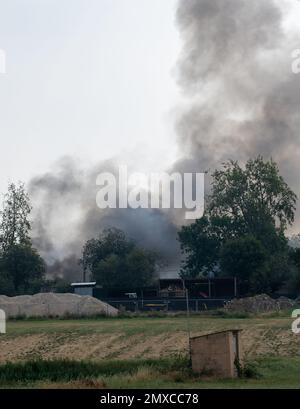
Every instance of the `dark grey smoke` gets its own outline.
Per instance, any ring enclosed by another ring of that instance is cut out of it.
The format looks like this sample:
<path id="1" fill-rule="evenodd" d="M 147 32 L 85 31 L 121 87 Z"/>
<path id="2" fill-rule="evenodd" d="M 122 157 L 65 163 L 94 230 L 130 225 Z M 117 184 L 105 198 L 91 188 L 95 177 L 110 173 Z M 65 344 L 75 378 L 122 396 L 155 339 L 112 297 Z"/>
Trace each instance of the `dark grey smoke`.
<path id="1" fill-rule="evenodd" d="M 165 262 L 179 260 L 179 247 L 176 238 L 176 225 L 170 220 L 171 215 L 159 210 L 143 209 L 112 209 L 100 210 L 96 204 L 96 194 L 99 189 L 96 185 L 96 177 L 101 172 L 111 172 L 117 176 L 117 166 L 111 161 L 103 162 L 91 169 L 83 169 L 73 158 L 62 158 L 51 172 L 32 179 L 29 186 L 30 195 L 34 206 L 33 221 L 33 242 L 47 262 L 49 276 L 63 276 L 68 279 L 79 279 L 81 275 L 81 268 L 78 263 L 84 243 L 89 239 L 96 237 L 106 228 L 115 227 L 124 230 L 129 237 L 137 241 L 140 246 L 155 251 L 161 255 Z"/>
<path id="2" fill-rule="evenodd" d="M 178 66 L 178 81 L 186 97 L 186 101 L 176 124 L 182 156 L 175 166 L 175 170 L 189 172 L 212 170 L 229 158 L 244 161 L 259 154 L 267 158 L 272 156 L 279 164 L 281 171 L 292 188 L 299 194 L 299 181 L 300 75 L 293 74 L 291 68 L 291 52 L 300 46 L 300 41 L 283 31 L 282 24 L 284 16 L 276 0 L 179 0 L 177 20 L 183 44 Z M 59 163 L 54 171 L 32 180 L 30 186 L 31 195 L 36 209 L 34 234 L 36 245 L 51 265 L 56 262 L 55 269 L 64 275 L 64 265 L 70 265 L 69 257 L 79 256 L 85 240 L 98 235 L 104 228 L 113 226 L 121 228 L 144 246 L 160 250 L 169 260 L 178 258 L 179 252 L 173 215 L 159 211 L 137 210 L 116 210 L 100 211 L 95 205 L 96 190 L 96 175 L 101 171 L 115 170 L 115 162 L 105 162 L 92 169 L 83 169 L 76 161 L 66 158 Z"/>
<path id="3" fill-rule="evenodd" d="M 83 278 L 83 274 L 80 266 L 79 265 L 78 254 L 74 254 L 69 256 L 62 259 L 57 259 L 52 263 L 47 265 L 47 277 L 52 279 L 55 278 L 62 278 L 69 282 L 75 281 L 80 282 Z"/>
<path id="4" fill-rule="evenodd" d="M 204 170 L 213 169 L 230 158 L 242 161 L 260 154 L 267 158 L 272 157 L 277 161 L 284 176 L 294 189 L 299 192 L 298 173 L 299 175 L 300 121 L 299 105 L 300 101 L 300 76 L 292 73 L 291 62 L 291 52 L 300 46 L 300 35 L 297 40 L 283 31 L 282 24 L 284 16 L 276 0 L 180 0 L 177 15 L 177 20 L 183 42 L 183 47 L 179 63 L 178 80 L 189 101 L 183 114 L 179 117 L 177 125 L 179 141 L 185 153 L 182 159 L 177 165 L 183 170 Z"/>

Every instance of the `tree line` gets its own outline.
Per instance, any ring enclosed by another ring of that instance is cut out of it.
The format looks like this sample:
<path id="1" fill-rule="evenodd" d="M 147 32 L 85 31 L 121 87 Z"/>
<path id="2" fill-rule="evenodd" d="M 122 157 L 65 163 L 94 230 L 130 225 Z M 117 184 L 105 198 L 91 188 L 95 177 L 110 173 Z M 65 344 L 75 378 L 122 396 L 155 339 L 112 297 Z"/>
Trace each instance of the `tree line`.
<path id="1" fill-rule="evenodd" d="M 300 290 L 300 250 L 298 246 L 300 240 L 294 240 L 292 246 L 287 234 L 288 227 L 293 225 L 297 199 L 295 194 L 280 174 L 277 164 L 272 160 L 264 160 L 261 156 L 249 160 L 243 167 L 237 161 L 229 161 L 211 174 L 211 187 L 206 199 L 206 209 L 203 217 L 190 224 L 179 229 L 178 236 L 182 253 L 182 263 L 181 274 L 182 278 L 193 278 L 209 276 L 220 277 L 237 277 L 245 294 L 267 293 L 272 294 L 284 287 L 291 294 L 297 295 Z M 2 210 L 0 214 L 0 293 L 10 295 L 38 292 L 45 283 L 46 264 L 32 244 L 30 236 L 31 225 L 29 219 L 31 208 L 30 201 L 23 184 L 16 185 L 11 183 L 4 198 Z M 156 272 L 160 259 L 158 254 L 140 247 L 121 230 L 111 228 L 100 233 L 98 237 L 88 240 L 83 247 L 82 256 L 79 261 L 86 279 L 92 279 L 104 287 L 127 288 L 135 288 L 151 285 L 156 277 Z M 67 288 L 57 277 L 52 283 L 63 291 Z"/>

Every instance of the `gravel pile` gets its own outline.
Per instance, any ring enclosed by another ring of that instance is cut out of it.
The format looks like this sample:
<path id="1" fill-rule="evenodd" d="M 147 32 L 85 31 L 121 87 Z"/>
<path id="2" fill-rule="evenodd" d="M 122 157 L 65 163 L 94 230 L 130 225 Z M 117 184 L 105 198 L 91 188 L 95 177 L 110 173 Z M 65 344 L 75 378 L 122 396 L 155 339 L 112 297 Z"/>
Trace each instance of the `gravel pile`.
<path id="1" fill-rule="evenodd" d="M 86 317 L 98 315 L 114 316 L 118 315 L 118 310 L 111 306 L 95 298 L 88 296 L 82 296 L 75 294 L 40 293 L 32 296 L 26 295 L 22 296 L 8 297 L 0 294 L 0 309 L 4 310 L 8 318 L 23 316 L 26 317 L 55 317 L 78 316 Z"/>
<path id="2" fill-rule="evenodd" d="M 273 299 L 269 296 L 265 294 L 257 295 L 257 296 L 239 299 L 235 299 L 229 302 L 225 306 L 225 310 L 232 312 L 237 312 L 258 313 L 278 311 L 293 308 L 298 304 L 294 301 L 285 297 L 281 297 L 277 299 Z"/>

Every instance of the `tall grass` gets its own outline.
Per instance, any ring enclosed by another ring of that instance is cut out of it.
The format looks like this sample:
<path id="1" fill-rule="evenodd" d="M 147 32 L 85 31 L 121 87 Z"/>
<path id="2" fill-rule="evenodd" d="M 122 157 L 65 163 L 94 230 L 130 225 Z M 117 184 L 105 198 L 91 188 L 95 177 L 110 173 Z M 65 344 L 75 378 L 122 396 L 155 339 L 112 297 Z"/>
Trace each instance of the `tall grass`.
<path id="1" fill-rule="evenodd" d="M 150 371 L 154 370 L 162 374 L 172 371 L 188 371 L 188 359 L 181 357 L 169 359 L 150 360 L 110 361 L 104 361 L 99 363 L 78 361 L 62 360 L 34 360 L 21 363 L 7 363 L 0 366 L 0 383 L 17 382 L 27 382 L 47 380 L 53 382 L 78 380 L 92 378 L 97 378 L 103 376 L 111 376 L 123 374 L 132 375 L 138 373 L 141 367 Z"/>

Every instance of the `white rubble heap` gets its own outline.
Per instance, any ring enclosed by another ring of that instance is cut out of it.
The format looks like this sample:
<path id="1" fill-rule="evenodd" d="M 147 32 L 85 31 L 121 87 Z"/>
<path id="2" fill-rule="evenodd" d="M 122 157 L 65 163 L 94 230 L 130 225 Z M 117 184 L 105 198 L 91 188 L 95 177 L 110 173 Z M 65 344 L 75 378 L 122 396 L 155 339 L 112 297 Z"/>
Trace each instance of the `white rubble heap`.
<path id="1" fill-rule="evenodd" d="M 288 298 L 284 297 L 279 297 L 278 299 L 274 299 L 269 296 L 265 294 L 261 294 L 256 296 L 238 299 L 234 299 L 226 303 L 225 308 L 226 310 L 232 312 L 260 313 L 271 312 L 290 309 L 295 308 L 297 302 Z"/>
<path id="2" fill-rule="evenodd" d="M 0 309 L 4 310 L 7 318 L 26 317 L 64 317 L 73 316 L 86 317 L 99 315 L 114 316 L 118 316 L 118 310 L 110 305 L 90 296 L 82 296 L 75 294 L 45 293 L 41 293 L 32 296 L 26 295 L 11 297 L 0 295 Z"/>

